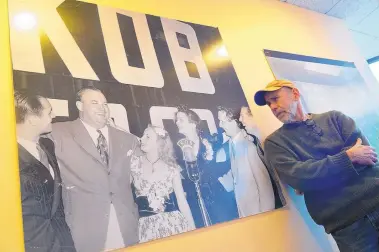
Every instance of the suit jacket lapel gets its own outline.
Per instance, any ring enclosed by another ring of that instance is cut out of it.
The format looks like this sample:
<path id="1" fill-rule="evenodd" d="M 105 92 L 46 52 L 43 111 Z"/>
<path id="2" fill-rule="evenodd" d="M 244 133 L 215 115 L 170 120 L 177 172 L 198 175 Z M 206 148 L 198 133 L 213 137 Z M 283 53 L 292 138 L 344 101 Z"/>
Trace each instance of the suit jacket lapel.
<path id="1" fill-rule="evenodd" d="M 105 167 L 107 166 L 102 162 L 102 161 L 99 153 L 95 145 L 88 132 L 83 124 L 80 120 L 81 119 L 76 119 L 78 120 L 73 121 L 73 132 L 74 136 L 73 137 L 76 142 L 81 146 L 81 148 L 95 159 L 101 164 Z"/>
<path id="2" fill-rule="evenodd" d="M 20 161 L 24 163 L 24 165 L 20 165 L 20 172 L 29 174 L 35 177 L 36 181 L 40 181 L 41 184 L 44 181 L 53 181 L 53 179 L 49 171 L 49 168 L 44 166 L 44 165 L 25 149 L 22 145 L 18 144 L 19 152 L 19 157 Z M 60 188 L 61 180 L 58 169 L 58 173 L 57 174 L 54 169 L 54 191 L 51 194 L 53 198 L 51 211 L 50 212 L 50 216 L 54 215 L 60 202 L 61 198 Z M 45 150 L 45 149 L 42 145 L 41 147 L 46 153 L 50 162 L 49 152 Z"/>
<path id="3" fill-rule="evenodd" d="M 110 171 L 112 167 L 115 162 L 117 157 L 120 157 L 127 154 L 122 147 L 124 146 L 119 144 L 118 145 L 119 141 L 117 141 L 117 130 L 114 128 L 110 126 L 108 128 L 109 140 L 108 144 L 109 148 L 109 169 Z"/>
<path id="4" fill-rule="evenodd" d="M 62 185 L 62 181 L 58 164 L 55 154 L 55 149 L 54 144 L 51 140 L 46 138 L 45 140 L 44 138 L 44 144 L 40 145 L 43 150 L 46 154 L 48 158 L 49 163 L 52 168 L 54 172 L 54 190 L 52 207 L 51 212 L 52 217 L 55 213 L 61 201 L 61 194 L 62 190 L 61 185 Z"/>
<path id="5" fill-rule="evenodd" d="M 18 153 L 20 161 L 24 163 L 26 165 L 24 166 L 20 166 L 19 168 L 21 172 L 32 172 L 33 174 L 41 179 L 49 179 L 52 181 L 53 179 L 49 171 L 44 165 L 25 149 L 22 145 L 18 144 Z M 24 170 L 27 168 L 31 170 L 26 171 Z"/>
<path id="6" fill-rule="evenodd" d="M 237 152 L 237 147 L 235 143 L 234 143 L 231 138 L 229 141 L 229 151 L 230 155 L 231 167 L 232 172 L 235 182 L 239 181 L 238 180 L 239 175 L 238 168 L 238 160 L 239 156 Z"/>

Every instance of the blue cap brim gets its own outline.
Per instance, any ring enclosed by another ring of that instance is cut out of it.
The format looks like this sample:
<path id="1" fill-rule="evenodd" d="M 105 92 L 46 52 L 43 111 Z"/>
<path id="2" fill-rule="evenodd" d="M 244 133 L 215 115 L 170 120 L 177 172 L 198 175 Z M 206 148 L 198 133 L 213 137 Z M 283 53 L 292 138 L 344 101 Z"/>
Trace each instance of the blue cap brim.
<path id="1" fill-rule="evenodd" d="M 264 99 L 265 93 L 268 91 L 259 91 L 255 93 L 254 99 L 255 103 L 259 106 L 263 106 L 267 105 L 265 98 Z"/>

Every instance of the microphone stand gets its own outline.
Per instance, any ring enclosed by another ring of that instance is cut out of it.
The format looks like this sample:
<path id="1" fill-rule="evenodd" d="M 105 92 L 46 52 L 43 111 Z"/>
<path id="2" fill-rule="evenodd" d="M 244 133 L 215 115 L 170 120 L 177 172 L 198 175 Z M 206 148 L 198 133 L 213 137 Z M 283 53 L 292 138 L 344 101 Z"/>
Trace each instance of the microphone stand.
<path id="1" fill-rule="evenodd" d="M 200 209 L 204 225 L 207 227 L 212 225 L 204 200 L 202 196 L 201 190 L 200 187 L 201 173 L 198 165 L 197 158 L 193 153 L 193 142 L 187 139 L 183 139 L 178 142 L 178 144 L 181 148 L 183 152 L 183 158 L 185 162 L 185 167 L 189 178 L 195 185 L 195 187 L 197 195 L 198 202 Z"/>

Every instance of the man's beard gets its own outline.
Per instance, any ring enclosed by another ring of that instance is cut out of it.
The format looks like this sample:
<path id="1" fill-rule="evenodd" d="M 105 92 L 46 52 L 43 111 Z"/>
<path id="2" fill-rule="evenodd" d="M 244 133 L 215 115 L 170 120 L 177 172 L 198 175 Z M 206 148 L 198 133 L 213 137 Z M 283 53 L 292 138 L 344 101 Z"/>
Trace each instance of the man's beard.
<path id="1" fill-rule="evenodd" d="M 286 119 L 283 123 L 285 124 L 292 123 L 296 121 L 296 114 L 298 102 L 293 102 L 290 106 L 290 107 L 288 111 L 288 116 L 287 121 Z"/>

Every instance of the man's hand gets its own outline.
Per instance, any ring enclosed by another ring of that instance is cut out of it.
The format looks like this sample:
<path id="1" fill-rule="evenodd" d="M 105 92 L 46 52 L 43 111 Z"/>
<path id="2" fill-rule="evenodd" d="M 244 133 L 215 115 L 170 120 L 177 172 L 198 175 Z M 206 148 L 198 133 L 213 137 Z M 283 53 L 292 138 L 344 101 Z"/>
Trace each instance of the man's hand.
<path id="1" fill-rule="evenodd" d="M 362 140 L 359 138 L 354 146 L 347 150 L 346 152 L 353 164 L 366 165 L 373 165 L 378 161 L 377 156 L 377 155 L 374 148 L 370 146 L 362 145 Z"/>

